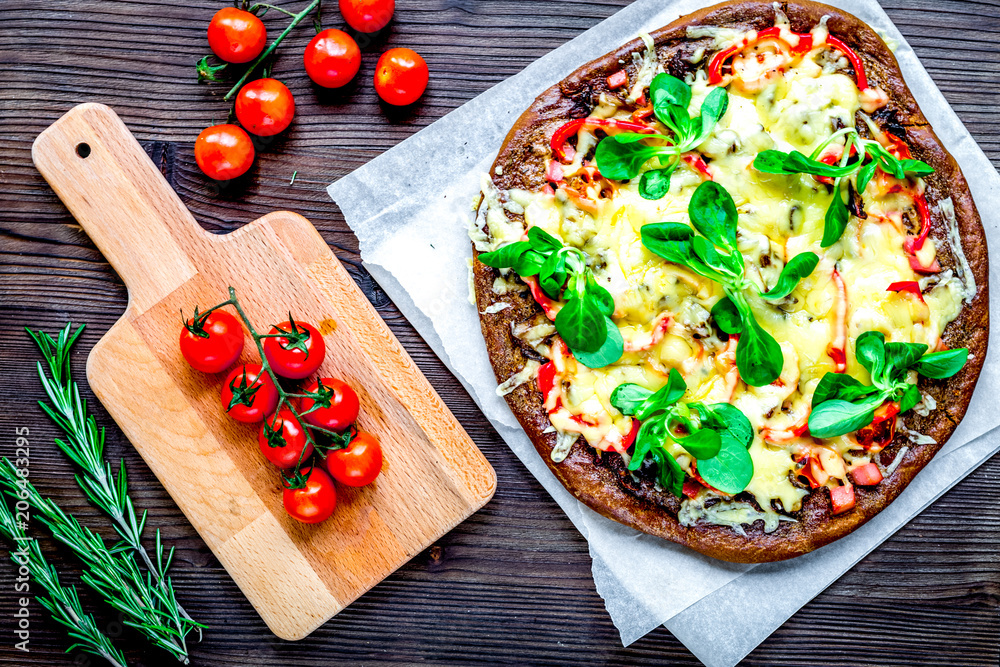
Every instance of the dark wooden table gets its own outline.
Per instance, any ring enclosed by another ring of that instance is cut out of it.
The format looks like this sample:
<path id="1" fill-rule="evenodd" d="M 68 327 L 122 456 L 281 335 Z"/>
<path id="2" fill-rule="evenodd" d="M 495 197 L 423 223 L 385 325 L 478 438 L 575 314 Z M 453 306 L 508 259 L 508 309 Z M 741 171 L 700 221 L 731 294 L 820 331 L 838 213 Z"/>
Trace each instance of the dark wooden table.
<path id="1" fill-rule="evenodd" d="M 37 134 L 74 104 L 91 100 L 111 105 L 144 145 L 199 221 L 210 230 L 225 233 L 275 208 L 297 211 L 313 221 L 497 470 L 499 489 L 491 503 L 305 640 L 289 644 L 272 635 L 96 400 L 91 407 L 108 430 L 107 455 L 126 459 L 133 498 L 178 552 L 172 574 L 183 605 L 210 628 L 192 652 L 195 665 L 460 664 L 506 662 L 524 664 L 697 664 L 697 660 L 662 627 L 625 650 L 593 585 L 586 542 L 493 431 L 470 399 L 361 266 L 355 239 L 324 187 L 611 14 L 628 0 L 399 0 L 395 22 L 383 37 L 366 47 L 358 83 L 339 93 L 315 89 L 302 70 L 301 53 L 312 32 L 304 25 L 285 44 L 274 71 L 296 94 L 298 109 L 293 128 L 265 150 L 249 176 L 221 190 L 203 177 L 193 161 L 192 142 L 202 127 L 226 119 L 225 87 L 197 85 L 193 64 L 207 51 L 206 22 L 224 2 L 203 0 L 0 0 L 0 452 L 13 456 L 15 427 L 30 427 L 32 480 L 89 526 L 108 526 L 72 481 L 73 469 L 52 443 L 56 431 L 33 402 L 43 396 L 33 368 L 37 356 L 23 326 L 57 330 L 68 320 L 89 325 L 73 356 L 80 379 L 88 350 L 122 313 L 128 296 L 121 282 L 32 166 L 29 147 Z M 745 663 L 758 665 L 997 665 L 1000 648 L 1000 506 L 1000 458 L 975 472 L 782 626 Z M 995 166 L 1000 164 L 1000 0 L 886 0 L 885 7 Z M 14 651 L 14 569 L 5 557 L 0 564 L 0 663 L 23 665 L 89 664 L 85 656 L 63 655 L 68 640 L 37 603 L 31 604 L 30 653 Z M 425 56 L 433 75 L 428 93 L 414 110 L 395 111 L 380 106 L 369 83 L 381 48 L 411 46 Z M 86 588 L 80 595 L 135 665 L 175 665 L 165 653 L 149 648 Z M 67 551 L 44 538 L 45 549 L 68 583 L 78 583 L 78 564 Z M 341 26 L 334 1 L 327 0 L 327 26 Z M 284 23 L 274 12 L 265 19 L 274 35 Z M 279 4 L 295 9 L 307 3 L 288 0 Z"/>

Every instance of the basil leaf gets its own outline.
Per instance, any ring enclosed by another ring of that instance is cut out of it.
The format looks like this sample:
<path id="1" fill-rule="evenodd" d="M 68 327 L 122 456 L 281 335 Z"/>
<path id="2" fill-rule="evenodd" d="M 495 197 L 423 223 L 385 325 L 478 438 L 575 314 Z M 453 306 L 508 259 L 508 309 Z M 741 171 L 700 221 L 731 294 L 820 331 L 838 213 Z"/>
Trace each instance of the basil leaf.
<path id="1" fill-rule="evenodd" d="M 683 265 L 687 265 L 694 255 L 691 240 L 694 236 L 693 230 L 688 226 L 681 223 L 662 222 L 643 225 L 640 230 L 642 242 L 647 249 L 666 260 Z"/>
<path id="2" fill-rule="evenodd" d="M 643 144 L 635 143 L 641 139 L 656 135 L 644 135 L 638 134 L 636 139 L 628 138 L 624 140 L 620 139 L 623 135 L 618 135 L 606 137 L 598 144 L 595 154 L 595 159 L 601 174 L 607 178 L 617 180 L 628 180 L 636 177 L 647 161 L 661 154 L 671 155 L 677 152 L 672 146 L 648 146 Z"/>
<path id="3" fill-rule="evenodd" d="M 960 348 L 926 354 L 911 367 L 920 374 L 931 379 L 942 379 L 952 377 L 962 369 L 967 361 L 969 353 L 968 349 Z"/>
<path id="4" fill-rule="evenodd" d="M 706 181 L 697 188 L 690 201 L 688 211 L 693 226 L 703 235 L 715 245 L 736 249 L 737 212 L 735 204 L 730 194 L 720 185 L 712 181 Z"/>
<path id="5" fill-rule="evenodd" d="M 857 430 L 871 423 L 874 418 L 874 410 L 884 401 L 884 396 L 880 393 L 860 403 L 853 403 L 837 399 L 826 401 L 813 408 L 808 420 L 809 431 L 812 436 L 818 438 L 830 438 L 846 434 Z"/>
<path id="6" fill-rule="evenodd" d="M 635 415 L 637 410 L 641 407 L 643 403 L 653 395 L 653 392 L 637 384 L 631 383 L 624 383 L 617 386 L 610 396 L 610 402 L 612 406 L 624 415 L 629 416 Z"/>
<path id="7" fill-rule="evenodd" d="M 738 334 L 742 329 L 742 324 L 740 315 L 735 305 L 728 296 L 724 296 L 713 306 L 710 312 L 720 330 L 727 334 Z"/>
<path id="8" fill-rule="evenodd" d="M 531 248 L 544 255 L 561 250 L 564 247 L 562 241 L 539 227 L 534 226 L 527 229 L 528 242 Z"/>
<path id="9" fill-rule="evenodd" d="M 671 433 L 671 438 L 680 445 L 695 458 L 700 460 L 709 459 L 717 455 L 721 448 L 721 438 L 717 431 L 710 429 L 697 429 L 686 436 L 681 436 Z"/>
<path id="10" fill-rule="evenodd" d="M 905 173 L 899 159 L 883 150 L 880 156 L 880 160 L 882 167 L 885 172 L 890 174 L 894 177 L 901 180 L 905 178 Z"/>
<path id="11" fill-rule="evenodd" d="M 602 368 L 618 361 L 622 356 L 624 349 L 623 339 L 617 326 L 609 317 L 603 316 L 606 332 L 606 336 L 600 347 L 594 352 L 586 352 L 574 349 L 573 352 L 576 360 L 591 369 Z"/>
<path id="12" fill-rule="evenodd" d="M 666 119 L 670 119 L 670 107 L 676 107 L 682 109 L 686 119 L 687 111 L 691 98 L 691 89 L 684 81 L 665 73 L 661 73 L 654 77 L 650 84 L 650 100 L 657 118 L 666 125 L 670 125 Z"/>
<path id="13" fill-rule="evenodd" d="M 768 291 L 760 294 L 761 298 L 772 299 L 780 299 L 789 295 L 797 285 L 799 281 L 812 273 L 818 263 L 819 257 L 813 252 L 803 252 L 793 257 L 783 268 L 775 285 Z"/>
<path id="14" fill-rule="evenodd" d="M 523 241 L 518 241 L 503 246 L 491 252 L 478 254 L 479 261 L 488 266 L 495 268 L 509 268 L 514 267 L 519 257 L 530 250 L 530 243 Z"/>
<path id="15" fill-rule="evenodd" d="M 903 159 L 898 161 L 902 169 L 905 173 L 920 176 L 928 175 L 934 172 L 934 168 L 922 161 L 911 159 Z"/>
<path id="16" fill-rule="evenodd" d="M 568 273 L 566 265 L 567 261 L 567 252 L 557 252 L 550 255 L 541 266 L 538 274 L 539 278 L 539 283 L 542 289 L 550 298 L 559 299 L 561 295 L 562 289 L 566 282 L 568 277 Z"/>
<path id="17" fill-rule="evenodd" d="M 712 132 L 719 121 L 725 114 L 728 107 L 728 96 L 725 88 L 719 87 L 715 87 L 708 95 L 702 103 L 700 112 L 701 116 L 701 125 L 696 145 L 705 140 Z"/>
<path id="18" fill-rule="evenodd" d="M 784 360 L 781 348 L 772 336 L 761 328 L 749 311 L 742 319 L 742 329 L 736 349 L 736 361 L 740 376 L 750 386 L 762 386 L 772 383 L 780 374 Z"/>
<path id="19" fill-rule="evenodd" d="M 663 419 L 655 419 L 642 422 L 637 436 L 629 464 L 628 469 L 633 471 L 639 469 L 648 452 L 659 450 L 667 437 L 666 426 Z"/>
<path id="20" fill-rule="evenodd" d="M 641 133 L 628 132 L 624 133 L 621 133 L 614 135 L 616 142 L 623 144 L 635 143 L 642 140 L 652 138 L 667 139 L 663 135 L 659 134 Z"/>
<path id="21" fill-rule="evenodd" d="M 686 384 L 678 371 L 672 368 L 668 376 L 668 383 L 651 395 L 637 410 L 634 414 L 640 419 L 645 420 L 658 414 L 666 412 L 677 403 L 687 389 Z"/>
<path id="22" fill-rule="evenodd" d="M 874 159 L 862 167 L 858 173 L 857 178 L 857 191 L 860 193 L 864 192 L 867 186 L 871 180 L 878 165 L 878 159 Z"/>
<path id="23" fill-rule="evenodd" d="M 609 330 L 605 322 L 607 318 L 603 315 L 595 302 L 585 294 L 582 298 L 578 297 L 570 298 L 559 311 L 554 322 L 556 329 L 564 341 L 579 359 L 578 353 L 594 353 L 601 349 L 608 337 Z"/>
<path id="24" fill-rule="evenodd" d="M 667 168 L 651 170 L 642 174 L 639 186 L 639 193 L 642 198 L 649 200 L 658 200 L 665 196 L 669 191 L 670 187 L 670 177 L 676 167 L 667 167 Z"/>
<path id="25" fill-rule="evenodd" d="M 735 278 L 742 274 L 738 272 L 733 271 L 732 263 L 730 260 L 730 256 L 719 253 L 715 246 L 703 237 L 697 236 L 692 239 L 692 248 L 695 254 L 708 268 L 717 273 Z"/>
<path id="26" fill-rule="evenodd" d="M 886 378 L 901 378 L 909 368 L 918 362 L 927 350 L 927 346 L 923 344 L 894 342 L 885 344 Z"/>
<path id="27" fill-rule="evenodd" d="M 818 384 L 814 392 L 811 404 L 813 408 L 826 401 L 835 399 L 840 400 L 853 401 L 860 397 L 875 392 L 876 388 L 865 385 L 855 378 L 845 373 L 837 373 L 827 372 Z"/>
<path id="28" fill-rule="evenodd" d="M 594 300 L 601 312 L 608 317 L 612 316 L 615 310 L 615 303 L 613 297 L 607 289 L 597 283 L 593 275 L 588 272 L 586 279 L 586 291 Z"/>
<path id="29" fill-rule="evenodd" d="M 902 396 L 899 400 L 899 409 L 901 413 L 909 411 L 922 399 L 917 385 L 913 384 L 908 384 Z"/>
<path id="30" fill-rule="evenodd" d="M 855 353 L 858 361 L 870 374 L 874 383 L 880 383 L 884 374 L 886 359 L 884 336 L 881 332 L 873 331 L 866 331 L 855 340 Z"/>
<path id="31" fill-rule="evenodd" d="M 764 173 L 783 174 L 805 174 L 835 178 L 846 176 L 854 172 L 857 168 L 857 163 L 849 164 L 844 166 L 832 165 L 811 158 L 798 151 L 792 151 L 786 154 L 775 150 L 766 150 L 757 155 L 753 163 L 754 168 Z"/>
<path id="32" fill-rule="evenodd" d="M 672 456 L 664 448 L 658 447 L 650 451 L 659 468 L 659 472 L 660 482 L 663 487 L 678 497 L 682 497 L 683 493 L 683 484 L 685 474 L 680 466 Z"/>
<path id="33" fill-rule="evenodd" d="M 734 438 L 724 436 L 721 440 L 721 448 L 715 457 L 705 460 L 699 460 L 697 464 L 697 470 L 700 477 L 711 486 L 725 493 L 733 495 L 744 491 L 752 479 L 754 471 L 753 462 L 747 448 Z"/>
<path id="34" fill-rule="evenodd" d="M 821 243 L 821 247 L 825 248 L 835 243 L 842 235 L 849 221 L 849 211 L 841 195 L 841 191 L 839 185 L 839 181 L 835 181 L 833 197 L 830 205 L 825 215 L 824 233 Z"/>
<path id="35" fill-rule="evenodd" d="M 541 254 L 533 250 L 530 250 L 520 255 L 515 261 L 512 267 L 517 274 L 523 277 L 533 276 L 538 274 L 545 261 L 545 257 Z"/>
<path id="36" fill-rule="evenodd" d="M 704 407 L 712 417 L 713 428 L 719 432 L 725 448 L 727 439 L 734 441 L 746 450 L 751 446 L 754 436 L 754 429 L 749 420 L 739 408 L 728 403 L 719 403 Z"/>

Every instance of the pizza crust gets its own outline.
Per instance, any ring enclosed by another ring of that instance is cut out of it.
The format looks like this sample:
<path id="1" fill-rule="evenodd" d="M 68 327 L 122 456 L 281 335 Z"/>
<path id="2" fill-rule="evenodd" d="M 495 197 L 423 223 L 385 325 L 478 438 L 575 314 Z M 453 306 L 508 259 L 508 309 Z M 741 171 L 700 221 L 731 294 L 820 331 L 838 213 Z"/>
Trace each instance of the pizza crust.
<path id="1" fill-rule="evenodd" d="M 879 116 L 881 125 L 903 131 L 914 158 L 930 163 L 936 172 L 924 178 L 932 218 L 931 237 L 935 240 L 942 269 L 955 267 L 955 256 L 947 241 L 945 222 L 935 203 L 948 197 L 952 198 L 964 252 L 979 288 L 975 296 L 945 330 L 941 339 L 950 347 L 967 347 L 972 354 L 961 373 L 943 382 L 920 378 L 920 389 L 934 397 L 938 407 L 924 418 L 911 411 L 904 419 L 908 428 L 934 438 L 935 444 L 915 445 L 902 433 L 879 456 L 886 465 L 906 446 L 904 455 L 895 472 L 874 488 L 855 486 L 856 508 L 844 514 L 832 516 L 828 491 L 821 487 L 804 498 L 801 511 L 790 514 L 797 522 L 782 522 L 775 531 L 765 534 L 762 520 L 745 527 L 746 537 L 725 526 L 701 523 L 685 527 L 676 519 L 681 500 L 657 487 L 651 475 L 630 476 L 616 452 L 601 454 L 579 439 L 559 465 L 549 458 L 556 441 L 536 383 L 525 383 L 506 396 L 509 405 L 537 450 L 563 485 L 576 497 L 600 514 L 642 531 L 682 544 L 714 558 L 745 563 L 783 560 L 804 554 L 850 533 L 886 507 L 943 446 L 965 414 L 986 355 L 988 336 L 988 260 L 985 233 L 963 174 L 953 157 L 945 150 L 924 117 L 903 78 L 893 54 L 871 28 L 853 16 L 829 6 L 805 1 L 779 4 L 795 32 L 806 32 L 828 15 L 828 29 L 863 57 L 870 85 L 885 90 L 891 102 Z M 490 172 L 498 189 L 540 190 L 546 183 L 545 164 L 552 132 L 570 119 L 587 116 L 606 87 L 606 76 L 625 68 L 633 81 L 636 68 L 629 54 L 646 48 L 638 38 L 615 51 L 578 69 L 563 81 L 542 93 L 511 129 Z M 537 357 L 511 334 L 513 324 L 533 318 L 541 310 L 527 291 L 497 295 L 492 289 L 498 271 L 474 261 L 474 282 L 483 335 L 499 383 L 521 370 L 528 359 Z M 760 30 L 775 24 L 774 4 L 766 2 L 729 2 L 692 13 L 650 34 L 666 71 L 679 77 L 696 68 L 686 60 L 700 47 L 711 50 L 711 38 L 687 39 L 687 27 L 698 25 Z M 502 300 L 512 305 L 496 313 L 486 313 L 488 307 Z"/>

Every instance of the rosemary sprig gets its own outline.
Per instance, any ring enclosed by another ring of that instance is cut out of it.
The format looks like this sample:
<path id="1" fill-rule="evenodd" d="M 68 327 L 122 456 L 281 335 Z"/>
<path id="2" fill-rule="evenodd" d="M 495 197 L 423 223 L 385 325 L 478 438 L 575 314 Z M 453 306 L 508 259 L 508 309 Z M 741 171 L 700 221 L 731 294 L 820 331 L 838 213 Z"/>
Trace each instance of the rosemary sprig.
<path id="1" fill-rule="evenodd" d="M 62 586 L 55 568 L 47 562 L 36 541 L 25 534 L 23 524 L 17 521 L 7 505 L 0 496 L 0 532 L 15 546 L 27 545 L 16 552 L 12 549 L 10 553 L 11 559 L 17 564 L 27 568 L 33 580 L 48 592 L 48 597 L 36 595 L 38 602 L 49 611 L 53 619 L 67 628 L 69 636 L 76 641 L 65 652 L 78 648 L 83 651 L 103 658 L 115 667 L 125 667 L 127 663 L 123 655 L 97 627 L 92 615 L 84 612 L 75 588 Z"/>
<path id="2" fill-rule="evenodd" d="M 136 629 L 155 645 L 169 652 L 183 664 L 189 664 L 185 637 L 200 624 L 181 616 L 166 573 L 173 555 L 172 548 L 165 561 L 159 555 L 156 567 L 144 578 L 129 551 L 129 545 L 122 542 L 108 548 L 100 535 L 83 526 L 73 517 L 68 515 L 50 499 L 43 498 L 32 484 L 20 476 L 12 463 L 5 457 L 0 459 L 0 485 L 11 495 L 27 501 L 56 539 L 67 545 L 88 566 L 80 579 L 102 595 L 108 603 L 126 616 L 125 624 Z M 162 588 L 153 581 L 153 575 L 166 580 L 166 586 Z M 157 551 L 161 554 L 160 543 L 157 538 Z"/>
<path id="3" fill-rule="evenodd" d="M 55 339 L 45 332 L 25 329 L 39 347 L 51 375 L 49 380 L 41 362 L 36 363 L 39 378 L 51 405 L 39 400 L 39 405 L 64 433 L 68 440 L 55 439 L 56 444 L 84 473 L 75 477 L 77 482 L 91 501 L 113 520 L 117 532 L 131 549 L 138 553 L 164 594 L 174 598 L 174 592 L 153 562 L 141 540 L 147 517 L 145 510 L 138 519 L 128 491 L 124 459 L 120 460 L 118 477 L 116 481 L 110 464 L 103 457 L 105 430 L 98 427 L 95 418 L 88 413 L 86 400 L 81 398 L 79 388 L 72 378 L 70 359 L 70 350 L 84 329 L 84 324 L 71 334 L 71 323 L 67 323 Z M 162 561 L 160 533 L 156 530 L 157 561 Z M 177 607 L 184 620 L 195 622 L 178 602 Z M 200 641 L 202 625 L 197 625 Z"/>

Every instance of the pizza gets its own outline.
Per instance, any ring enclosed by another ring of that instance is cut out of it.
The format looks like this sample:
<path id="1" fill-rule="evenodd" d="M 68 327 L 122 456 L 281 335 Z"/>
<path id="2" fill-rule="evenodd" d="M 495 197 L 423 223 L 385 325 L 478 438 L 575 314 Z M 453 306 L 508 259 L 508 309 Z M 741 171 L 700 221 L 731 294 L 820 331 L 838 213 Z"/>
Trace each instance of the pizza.
<path id="1" fill-rule="evenodd" d="M 799 556 L 846 535 L 886 507 L 940 449 L 963 418 L 985 358 L 988 335 L 988 270 L 985 234 L 964 177 L 921 113 L 887 44 L 874 30 L 850 14 L 812 2 L 728 2 L 688 15 L 584 66 L 540 95 L 511 129 L 482 186 L 469 232 L 475 252 L 470 275 L 487 348 L 503 397 L 559 481 L 582 502 L 611 519 L 726 561 L 766 562 Z"/>

